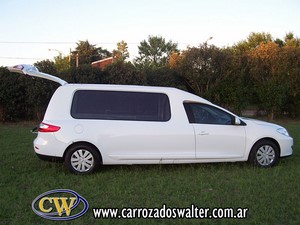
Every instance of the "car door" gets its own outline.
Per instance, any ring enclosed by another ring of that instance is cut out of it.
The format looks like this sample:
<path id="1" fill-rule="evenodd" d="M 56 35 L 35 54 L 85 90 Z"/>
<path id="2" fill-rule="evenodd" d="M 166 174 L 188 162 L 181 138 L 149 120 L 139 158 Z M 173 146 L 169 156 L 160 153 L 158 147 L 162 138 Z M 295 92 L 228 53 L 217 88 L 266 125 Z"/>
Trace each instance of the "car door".
<path id="1" fill-rule="evenodd" d="M 246 141 L 245 124 L 235 125 L 234 123 L 235 117 L 232 115 L 221 109 L 211 105 L 199 103 L 185 103 L 185 108 L 188 115 L 190 124 L 193 126 L 195 134 L 196 144 L 196 158 L 205 159 L 210 159 L 213 161 L 219 159 L 229 159 L 242 158 L 244 154 L 245 150 Z"/>
<path id="2" fill-rule="evenodd" d="M 172 121 L 162 122 L 128 121 L 112 121 L 106 126 L 106 130 L 104 134 L 101 138 L 101 146 L 108 158 L 106 158 L 107 162 L 116 163 L 127 163 L 131 164 L 140 163 L 172 163 L 177 160 L 187 160 L 195 158 L 195 146 L 193 129 L 185 124 L 181 125 Z"/>

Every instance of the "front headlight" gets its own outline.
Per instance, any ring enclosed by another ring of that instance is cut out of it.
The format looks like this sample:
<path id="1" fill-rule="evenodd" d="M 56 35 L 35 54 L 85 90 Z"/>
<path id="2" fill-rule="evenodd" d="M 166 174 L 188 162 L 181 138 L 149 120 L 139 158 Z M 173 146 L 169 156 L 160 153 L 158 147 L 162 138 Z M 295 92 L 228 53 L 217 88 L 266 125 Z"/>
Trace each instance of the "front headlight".
<path id="1" fill-rule="evenodd" d="M 277 131 L 279 133 L 286 136 L 290 136 L 289 135 L 288 131 L 284 128 L 278 128 Z"/>

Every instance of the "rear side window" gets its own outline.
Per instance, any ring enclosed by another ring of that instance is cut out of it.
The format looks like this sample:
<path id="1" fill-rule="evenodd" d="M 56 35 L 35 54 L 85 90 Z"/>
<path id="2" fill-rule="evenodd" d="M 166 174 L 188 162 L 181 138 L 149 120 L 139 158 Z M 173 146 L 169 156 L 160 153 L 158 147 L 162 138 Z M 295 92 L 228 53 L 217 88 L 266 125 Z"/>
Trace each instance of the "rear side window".
<path id="1" fill-rule="evenodd" d="M 169 100 L 167 95 L 160 93 L 129 92 L 117 91 L 80 90 L 79 90 L 74 94 L 71 110 L 72 117 L 78 119 L 90 119 L 113 120 L 122 120 L 145 121 L 167 121 L 171 118 L 170 105 Z"/>

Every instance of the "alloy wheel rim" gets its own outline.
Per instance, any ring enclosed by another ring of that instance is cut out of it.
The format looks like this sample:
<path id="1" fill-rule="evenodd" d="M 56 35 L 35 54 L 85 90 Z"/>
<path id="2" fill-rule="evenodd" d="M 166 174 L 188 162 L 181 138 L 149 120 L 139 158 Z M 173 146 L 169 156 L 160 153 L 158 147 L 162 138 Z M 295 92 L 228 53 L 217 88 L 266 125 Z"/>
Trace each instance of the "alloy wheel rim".
<path id="1" fill-rule="evenodd" d="M 86 172 L 90 170 L 93 167 L 94 163 L 94 158 L 92 154 L 88 151 L 84 149 L 78 149 L 80 150 L 76 150 L 71 156 L 71 164 L 74 169 L 79 172 Z"/>

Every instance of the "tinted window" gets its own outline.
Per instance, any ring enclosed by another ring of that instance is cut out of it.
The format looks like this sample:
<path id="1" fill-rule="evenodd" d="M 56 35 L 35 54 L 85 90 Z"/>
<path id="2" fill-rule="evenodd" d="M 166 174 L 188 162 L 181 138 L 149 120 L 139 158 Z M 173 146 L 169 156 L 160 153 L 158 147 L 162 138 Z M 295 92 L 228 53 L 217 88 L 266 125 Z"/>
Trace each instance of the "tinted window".
<path id="1" fill-rule="evenodd" d="M 88 119 L 121 120 L 150 121 L 168 121 L 171 117 L 169 100 L 167 95 L 159 93 L 128 92 L 116 91 L 108 91 L 86 90 L 78 90 L 74 95 L 71 111 L 72 117 L 79 119 Z"/>
<path id="2" fill-rule="evenodd" d="M 213 106 L 199 103 L 184 103 L 184 106 L 190 123 L 205 124 L 214 124 L 225 125 L 229 125 L 233 124 L 233 116 L 232 116 L 226 112 Z"/>

